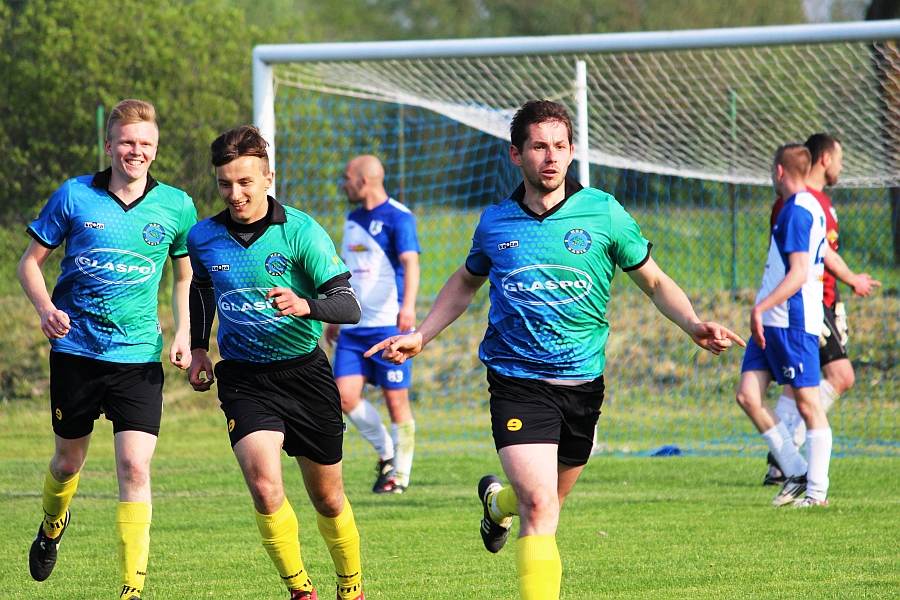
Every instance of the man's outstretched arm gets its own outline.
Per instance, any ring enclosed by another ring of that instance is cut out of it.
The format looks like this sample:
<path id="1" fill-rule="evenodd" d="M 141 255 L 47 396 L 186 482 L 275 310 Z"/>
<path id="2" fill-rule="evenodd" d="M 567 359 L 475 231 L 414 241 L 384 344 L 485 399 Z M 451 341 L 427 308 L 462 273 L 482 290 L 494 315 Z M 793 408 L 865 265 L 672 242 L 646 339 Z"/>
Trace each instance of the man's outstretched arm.
<path id="1" fill-rule="evenodd" d="M 431 309 L 416 331 L 405 335 L 393 336 L 371 347 L 364 355 L 368 357 L 382 350 L 383 358 L 399 364 L 421 352 L 424 346 L 465 312 L 478 290 L 488 277 L 473 275 L 462 265 L 446 282 L 439 293 Z"/>
<path id="2" fill-rule="evenodd" d="M 702 322 L 696 314 L 689 299 L 682 289 L 667 275 L 659 267 L 651 257 L 639 268 L 627 272 L 630 277 L 653 302 L 659 311 L 691 337 L 695 344 L 717 355 L 731 346 L 733 342 L 745 347 L 744 339 L 725 327 L 715 322 Z"/>

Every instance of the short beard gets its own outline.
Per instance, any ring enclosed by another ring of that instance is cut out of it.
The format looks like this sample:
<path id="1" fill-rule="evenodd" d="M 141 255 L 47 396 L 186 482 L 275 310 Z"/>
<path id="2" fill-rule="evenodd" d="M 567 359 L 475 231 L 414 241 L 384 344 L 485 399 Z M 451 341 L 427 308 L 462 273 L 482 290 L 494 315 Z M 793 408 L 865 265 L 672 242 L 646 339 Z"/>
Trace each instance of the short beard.
<path id="1" fill-rule="evenodd" d="M 559 184 L 553 187 L 550 187 L 545 184 L 543 179 L 538 175 L 537 177 L 533 177 L 526 173 L 525 177 L 531 186 L 543 194 L 549 194 L 555 191 L 565 183 L 565 176 L 561 177 Z"/>

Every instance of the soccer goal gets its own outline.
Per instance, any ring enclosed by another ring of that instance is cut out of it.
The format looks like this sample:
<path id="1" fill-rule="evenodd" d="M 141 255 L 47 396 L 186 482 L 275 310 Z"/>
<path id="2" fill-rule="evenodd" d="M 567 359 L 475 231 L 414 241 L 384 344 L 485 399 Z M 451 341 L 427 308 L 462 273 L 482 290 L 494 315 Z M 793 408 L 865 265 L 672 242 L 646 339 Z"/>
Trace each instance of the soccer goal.
<path id="1" fill-rule="evenodd" d="M 765 259 L 772 192 L 769 182 L 770 160 L 776 146 L 824 130 L 842 139 L 845 166 L 838 187 L 831 192 L 841 223 L 841 254 L 855 271 L 868 271 L 886 284 L 874 298 L 855 299 L 847 287 L 840 290 L 850 309 L 851 351 L 858 381 L 831 412 L 838 451 L 894 454 L 898 447 L 898 267 L 895 256 L 900 200 L 900 154 L 900 20 L 862 23 L 550 37 L 257 46 L 253 55 L 255 121 L 272 145 L 278 199 L 313 214 L 338 239 L 347 206 L 338 181 L 347 160 L 358 153 L 376 153 L 386 165 L 388 191 L 416 213 L 423 252 L 419 318 L 423 317 L 441 284 L 464 260 L 480 210 L 510 193 L 519 178 L 508 158 L 508 126 L 515 109 L 528 98 L 549 98 L 567 105 L 575 120 L 577 156 L 571 176 L 614 194 L 638 219 L 660 265 L 685 287 L 700 312 L 744 330 Z M 735 451 L 760 444 L 732 399 L 741 352 L 718 358 L 697 353 L 681 332 L 661 318 L 625 277 L 619 276 L 609 311 L 612 328 L 608 350 L 607 397 L 598 432 L 603 449 L 640 452 L 671 443 L 700 452 Z M 413 393 L 422 433 L 453 444 L 490 444 L 483 370 L 475 354 L 486 321 L 486 293 L 480 293 L 474 306 L 415 361 Z"/>

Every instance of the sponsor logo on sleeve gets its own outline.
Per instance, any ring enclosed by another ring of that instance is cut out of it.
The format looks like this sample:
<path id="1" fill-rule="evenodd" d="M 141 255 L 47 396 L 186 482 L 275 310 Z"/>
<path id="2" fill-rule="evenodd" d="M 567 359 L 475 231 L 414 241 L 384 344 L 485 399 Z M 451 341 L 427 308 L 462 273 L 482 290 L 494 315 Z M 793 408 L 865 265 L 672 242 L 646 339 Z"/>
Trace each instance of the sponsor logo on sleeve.
<path id="1" fill-rule="evenodd" d="M 519 240 L 509 240 L 511 241 L 502 242 L 498 244 L 498 251 L 501 251 L 513 248 L 519 247 Z"/>
<path id="2" fill-rule="evenodd" d="M 101 230 L 105 230 L 105 224 L 101 222 L 93 221 L 84 221 L 84 227 L 94 229 Z"/>

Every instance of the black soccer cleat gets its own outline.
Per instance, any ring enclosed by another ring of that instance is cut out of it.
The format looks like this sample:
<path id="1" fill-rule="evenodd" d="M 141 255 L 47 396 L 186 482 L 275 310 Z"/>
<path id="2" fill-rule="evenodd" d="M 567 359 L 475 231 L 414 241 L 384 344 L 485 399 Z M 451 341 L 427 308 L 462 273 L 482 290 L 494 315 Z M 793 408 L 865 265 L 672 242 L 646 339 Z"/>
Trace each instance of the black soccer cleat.
<path id="1" fill-rule="evenodd" d="M 379 460 L 376 466 L 377 477 L 372 489 L 375 494 L 391 493 L 395 493 L 394 488 L 396 484 L 395 477 L 395 470 L 393 458 L 385 460 Z"/>
<path id="2" fill-rule="evenodd" d="M 762 485 L 765 486 L 784 485 L 786 478 L 783 472 L 780 468 L 772 453 L 770 451 L 767 455 L 767 470 Z"/>
<path id="3" fill-rule="evenodd" d="M 806 474 L 792 477 L 787 477 L 785 482 L 782 488 L 772 501 L 773 506 L 778 507 L 794 503 L 798 499 L 806 492 L 807 484 L 807 479 Z"/>
<path id="4" fill-rule="evenodd" d="M 512 521 L 511 517 L 504 518 L 500 524 L 491 519 L 488 500 L 491 494 L 498 492 L 502 487 L 499 478 L 493 475 L 486 475 L 479 481 L 477 490 L 479 499 L 483 507 L 483 517 L 480 524 L 480 533 L 485 548 L 492 553 L 497 553 L 502 549 L 508 538 Z"/>
<path id="5" fill-rule="evenodd" d="M 29 567 L 32 578 L 37 581 L 44 581 L 49 577 L 53 570 L 57 561 L 58 549 L 61 539 L 70 521 L 70 514 L 67 510 L 60 534 L 60 535 L 52 539 L 46 536 L 43 529 L 43 521 L 39 526 L 37 534 L 31 545 L 29 553 Z"/>

